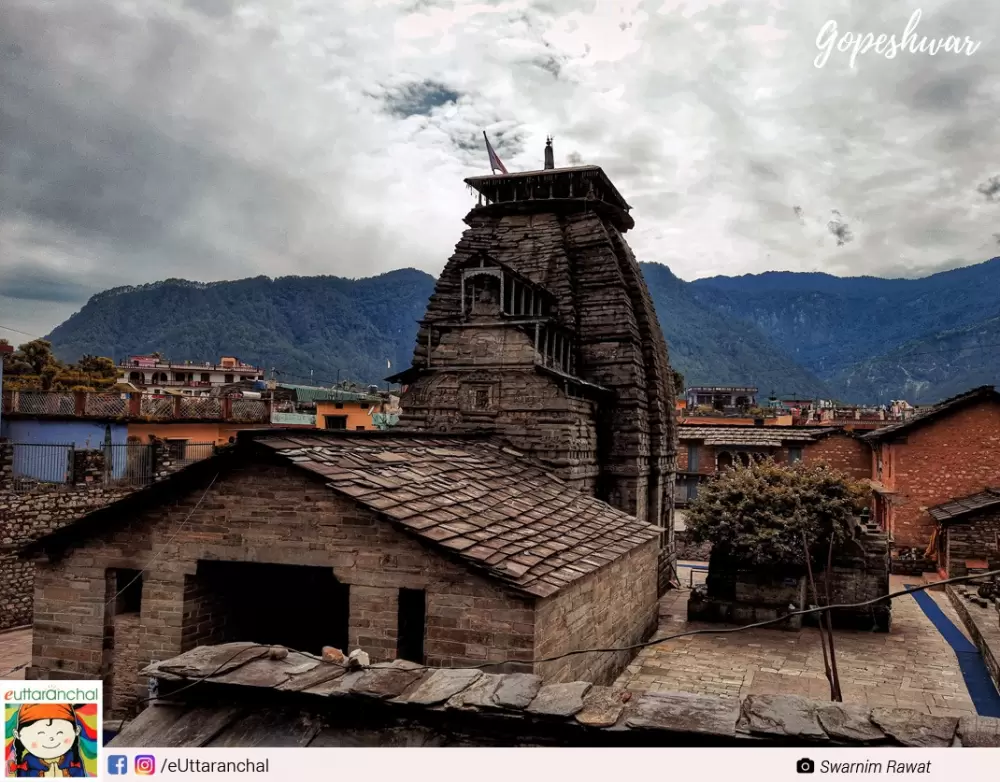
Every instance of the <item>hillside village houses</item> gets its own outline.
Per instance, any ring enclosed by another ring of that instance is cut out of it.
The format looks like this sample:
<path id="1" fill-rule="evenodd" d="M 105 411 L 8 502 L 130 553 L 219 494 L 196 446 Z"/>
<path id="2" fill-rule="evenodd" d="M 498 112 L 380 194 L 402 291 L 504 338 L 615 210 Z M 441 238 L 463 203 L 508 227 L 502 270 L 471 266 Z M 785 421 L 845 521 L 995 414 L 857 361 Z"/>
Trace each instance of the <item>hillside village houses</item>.
<path id="1" fill-rule="evenodd" d="M 182 394 L 200 396 L 210 394 L 213 388 L 245 381 L 261 381 L 265 379 L 264 369 L 243 363 L 237 357 L 223 356 L 216 364 L 171 361 L 156 354 L 146 356 L 131 356 L 119 363 L 119 379 L 121 383 L 127 383 L 141 390 L 148 390 L 159 395 L 167 389 L 175 389 Z"/>
<path id="2" fill-rule="evenodd" d="M 9 441 L 0 451 L 0 565 L 15 577 L 17 603 L 33 622 L 29 678 L 102 678 L 109 712 L 124 719 L 139 712 L 150 670 L 175 681 L 224 649 L 283 647 L 319 656 L 361 647 L 378 667 L 350 684 L 396 696 L 423 676 L 405 662 L 448 668 L 489 665 L 499 674 L 484 697 L 495 707 L 506 697 L 542 714 L 561 698 L 601 698 L 630 663 L 636 646 L 655 633 L 660 597 L 678 585 L 674 506 L 696 498 L 699 483 L 732 466 L 766 458 L 782 462 L 824 463 L 871 482 L 876 494 L 868 532 L 881 543 L 867 558 L 888 564 L 895 547 L 925 551 L 928 570 L 995 561 L 993 489 L 999 485 L 1000 401 L 992 387 L 979 388 L 887 426 L 787 425 L 680 420 L 668 352 L 639 267 L 623 236 L 634 224 L 628 204 L 599 166 L 555 167 L 549 142 L 543 170 L 467 179 L 478 198 L 421 320 L 411 368 L 388 379 L 407 388 L 396 408 L 346 394 L 317 395 L 299 408 L 300 387 L 274 385 L 270 395 L 169 400 L 172 424 L 196 425 L 191 405 L 218 402 L 209 455 L 180 460 L 160 436 L 145 432 L 152 464 L 142 480 L 118 484 L 117 462 L 106 446 L 71 451 L 73 483 L 29 478 Z M 132 427 L 154 403 L 144 394 L 74 396 L 55 413 L 31 413 L 20 395 L 4 393 L 5 419 L 83 425 Z M 146 372 L 169 371 L 167 383 L 202 384 L 202 370 L 128 366 L 128 382 L 158 380 Z M 665 720 L 671 711 L 644 696 L 636 707 Z M 392 428 L 367 427 L 375 414 L 400 416 Z M 876 572 L 866 585 L 886 590 L 887 578 Z M 613 725 L 626 708 L 620 697 L 611 709 Z M 318 668 L 304 688 L 323 686 Z M 683 702 L 686 715 L 708 707 Z M 500 696 L 507 685 L 526 693 Z M 0 585 L 0 605 L 13 599 Z M 75 498 L 60 513 L 60 496 Z"/>

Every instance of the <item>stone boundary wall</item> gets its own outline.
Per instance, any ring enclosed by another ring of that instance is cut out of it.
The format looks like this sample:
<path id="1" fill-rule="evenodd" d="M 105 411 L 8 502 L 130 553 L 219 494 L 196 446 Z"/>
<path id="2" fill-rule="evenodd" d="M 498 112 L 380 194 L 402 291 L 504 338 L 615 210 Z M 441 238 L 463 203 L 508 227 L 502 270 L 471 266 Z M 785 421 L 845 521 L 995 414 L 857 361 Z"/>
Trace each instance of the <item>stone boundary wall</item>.
<path id="1" fill-rule="evenodd" d="M 101 480 L 104 473 L 104 451 L 98 450 L 74 450 L 74 482 L 70 484 L 39 484 L 15 491 L 13 469 L 13 442 L 0 442 L 0 631 L 30 624 L 33 616 L 34 566 L 32 562 L 19 559 L 17 553 L 24 545 L 89 513 L 124 497 L 141 487 L 105 485 Z M 160 481 L 183 466 L 171 459 L 167 448 L 159 441 L 152 441 L 152 481 Z"/>
<path id="2" fill-rule="evenodd" d="M 1000 612 L 993 606 L 985 608 L 963 599 L 953 585 L 946 585 L 945 590 L 952 604 L 982 656 L 995 687 L 1000 691 Z"/>
<path id="3" fill-rule="evenodd" d="M 289 706 L 321 718 L 320 723 L 373 728 L 383 734 L 405 725 L 431 727 L 445 734 L 461 734 L 467 742 L 506 746 L 595 746 L 744 745 L 821 746 L 1000 747 L 1000 719 L 977 717 L 958 718 L 927 715 L 908 709 L 874 708 L 813 700 L 791 695 L 752 695 L 743 699 L 682 693 L 640 694 L 578 682 L 545 685 L 533 674 L 489 674 L 476 669 L 428 669 L 400 660 L 350 672 L 342 666 L 279 648 L 277 660 L 266 655 L 267 649 L 250 643 L 197 648 L 177 658 L 147 667 L 142 673 L 159 679 L 160 697 L 169 700 L 173 690 L 188 708 L 212 703 L 217 711 L 201 715 L 215 720 L 234 707 L 281 709 L 290 723 Z M 153 705 L 111 742 L 111 746 L 163 746 L 164 729 L 150 730 L 167 710 Z M 197 746 L 188 739 L 177 738 L 177 746 Z"/>
<path id="4" fill-rule="evenodd" d="M 727 622 L 739 624 L 776 620 L 787 613 L 790 603 L 800 608 L 815 602 L 804 572 L 770 573 L 717 558 L 711 558 L 705 586 L 692 591 L 688 604 L 688 621 Z M 860 536 L 846 541 L 834 555 L 830 588 L 832 604 L 851 604 L 865 602 L 890 594 L 890 545 L 884 534 L 863 532 Z M 887 632 L 891 624 L 891 604 L 887 601 L 859 609 L 837 609 L 831 613 L 834 627 Z M 780 629 L 798 629 L 804 624 L 815 624 L 818 618 L 811 616 L 795 616 L 774 626 Z M 826 567 L 819 567 L 815 574 L 819 605 L 826 604 Z"/>

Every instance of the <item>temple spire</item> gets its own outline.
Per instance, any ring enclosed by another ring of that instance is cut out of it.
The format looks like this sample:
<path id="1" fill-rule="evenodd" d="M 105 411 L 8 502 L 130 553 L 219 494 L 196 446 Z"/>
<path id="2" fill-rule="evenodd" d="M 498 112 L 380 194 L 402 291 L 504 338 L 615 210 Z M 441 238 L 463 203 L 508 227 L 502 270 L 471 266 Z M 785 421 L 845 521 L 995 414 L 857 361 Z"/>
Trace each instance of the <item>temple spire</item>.
<path id="1" fill-rule="evenodd" d="M 544 157 L 544 169 L 547 170 L 554 169 L 554 155 L 552 145 L 552 138 L 547 136 Z"/>

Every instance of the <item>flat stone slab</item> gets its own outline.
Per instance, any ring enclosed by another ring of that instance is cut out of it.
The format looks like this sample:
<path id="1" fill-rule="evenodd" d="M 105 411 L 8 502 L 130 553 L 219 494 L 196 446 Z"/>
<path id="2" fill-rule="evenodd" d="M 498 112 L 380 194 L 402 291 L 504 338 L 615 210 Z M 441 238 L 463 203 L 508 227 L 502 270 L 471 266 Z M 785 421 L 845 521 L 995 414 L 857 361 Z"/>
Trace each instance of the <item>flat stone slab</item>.
<path id="1" fill-rule="evenodd" d="M 277 690 L 296 692 L 308 692 L 312 694 L 327 694 L 323 691 L 324 685 L 332 689 L 336 686 L 333 684 L 347 673 L 346 668 L 340 665 L 329 663 L 320 663 L 315 667 L 305 673 L 294 676 L 286 682 L 278 686 Z"/>
<path id="2" fill-rule="evenodd" d="M 714 696 L 675 692 L 645 694 L 630 708 L 626 718 L 626 725 L 631 728 L 639 728 L 730 737 L 734 737 L 740 713 L 738 700 Z"/>
<path id="3" fill-rule="evenodd" d="M 326 684 L 311 688 L 305 692 L 312 694 L 323 694 L 332 697 L 340 697 L 352 695 L 354 686 L 368 673 L 364 670 L 359 670 L 346 673 L 345 675 Z"/>
<path id="4" fill-rule="evenodd" d="M 352 686 L 351 690 L 354 694 L 382 699 L 395 698 L 422 679 L 425 675 L 426 669 L 411 663 L 396 664 L 403 661 L 399 661 L 387 666 L 374 666 L 365 671 L 363 676 Z"/>
<path id="5" fill-rule="evenodd" d="M 885 741 L 886 733 L 870 720 L 870 708 L 840 703 L 832 703 L 817 709 L 816 713 L 822 727 L 831 739 L 853 743 L 867 743 Z"/>
<path id="6" fill-rule="evenodd" d="M 874 708 L 872 712 L 871 719 L 892 738 L 905 746 L 918 747 L 946 747 L 951 746 L 958 727 L 958 718 L 933 716 L 909 709 Z"/>
<path id="7" fill-rule="evenodd" d="M 502 674 L 501 679 L 492 697 L 495 704 L 500 707 L 504 708 L 520 710 L 527 708 L 538 694 L 542 684 L 541 678 L 537 675 L 516 673 L 518 674 Z"/>
<path id="8" fill-rule="evenodd" d="M 309 672 L 320 664 L 317 660 L 296 653 L 280 660 L 262 658 L 256 659 L 250 658 L 250 662 L 228 669 L 225 673 L 212 675 L 209 681 L 213 682 L 245 686 L 274 688 L 286 682 L 292 677 Z"/>
<path id="9" fill-rule="evenodd" d="M 819 703 L 799 696 L 789 695 L 750 695 L 743 701 L 737 730 L 754 734 L 773 735 L 803 739 L 825 739 L 827 735 L 820 723 L 817 714 Z"/>
<path id="10" fill-rule="evenodd" d="M 442 669 L 436 671 L 411 692 L 400 699 L 401 701 L 426 706 L 431 706 L 443 703 L 459 693 L 465 690 L 483 675 L 482 671 L 474 669 Z"/>
<path id="11" fill-rule="evenodd" d="M 958 738 L 962 747 L 1000 747 L 1000 718 L 978 717 L 961 717 L 957 729 Z"/>
<path id="12" fill-rule="evenodd" d="M 477 678 L 468 688 L 452 697 L 447 704 L 451 708 L 484 709 L 497 708 L 493 700 L 493 695 L 500 682 L 502 676 L 498 674 L 483 673 L 481 677 Z"/>
<path id="13" fill-rule="evenodd" d="M 594 686 L 590 689 L 584 698 L 583 709 L 574 716 L 577 722 L 587 726 L 603 728 L 614 726 L 618 722 L 625 707 L 623 699 L 626 691 L 619 688 Z"/>
<path id="14" fill-rule="evenodd" d="M 583 698 L 592 685 L 587 682 L 572 682 L 543 686 L 526 710 L 530 713 L 538 715 L 562 717 L 571 717 L 583 709 Z"/>
<path id="15" fill-rule="evenodd" d="M 161 672 L 168 673 L 187 678 L 202 678 L 212 673 L 221 674 L 243 665 L 249 660 L 265 656 L 268 648 L 249 642 L 237 642 L 212 646 L 198 647 L 170 660 L 148 666 L 142 671 L 143 675 L 154 676 Z"/>

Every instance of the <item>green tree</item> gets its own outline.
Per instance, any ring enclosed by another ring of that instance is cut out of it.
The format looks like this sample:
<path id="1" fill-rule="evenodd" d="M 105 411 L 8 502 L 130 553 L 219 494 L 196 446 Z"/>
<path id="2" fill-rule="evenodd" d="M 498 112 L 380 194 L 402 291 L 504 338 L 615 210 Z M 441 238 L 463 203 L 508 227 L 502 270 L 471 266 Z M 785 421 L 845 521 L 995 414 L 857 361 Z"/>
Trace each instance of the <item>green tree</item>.
<path id="1" fill-rule="evenodd" d="M 683 398 L 686 390 L 685 385 L 685 379 L 683 374 L 675 369 L 672 369 L 674 389 L 677 397 Z"/>
<path id="2" fill-rule="evenodd" d="M 52 344 L 44 339 L 35 339 L 20 346 L 18 350 L 20 357 L 31 369 L 32 374 L 42 375 L 48 367 L 54 367 L 58 369 L 61 365 L 52 352 Z"/>
<path id="3" fill-rule="evenodd" d="M 742 567 L 785 570 L 794 573 L 806 570 L 815 605 L 833 605 L 831 591 L 833 551 L 850 533 L 850 522 L 865 506 L 871 488 L 823 465 L 779 465 L 769 461 L 730 470 L 707 484 L 688 511 L 687 526 L 696 542 L 713 542 L 712 563 L 737 560 Z M 833 702 L 843 700 L 838 671 L 831 616 L 827 610 L 819 622 L 824 664 Z M 814 576 L 815 565 L 825 550 L 825 596 L 821 598 Z"/>
<path id="4" fill-rule="evenodd" d="M 712 542 L 714 554 L 743 563 L 751 567 L 783 567 L 798 568 L 806 566 L 805 544 L 814 562 L 819 554 L 825 553 L 830 542 L 837 544 L 848 534 L 850 522 L 865 505 L 870 491 L 869 487 L 823 465 L 780 465 L 767 461 L 731 469 L 705 484 L 687 512 L 687 527 L 696 542 Z"/>

